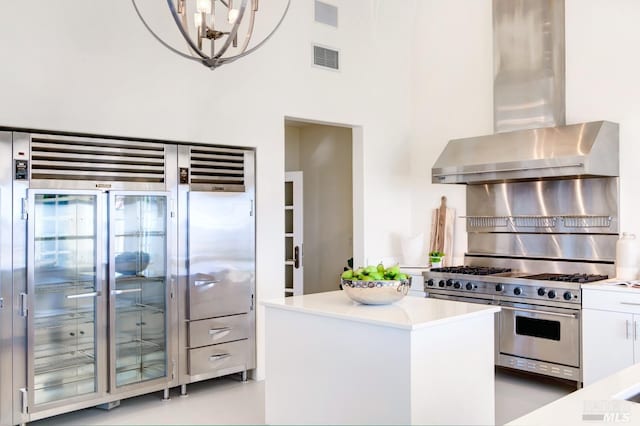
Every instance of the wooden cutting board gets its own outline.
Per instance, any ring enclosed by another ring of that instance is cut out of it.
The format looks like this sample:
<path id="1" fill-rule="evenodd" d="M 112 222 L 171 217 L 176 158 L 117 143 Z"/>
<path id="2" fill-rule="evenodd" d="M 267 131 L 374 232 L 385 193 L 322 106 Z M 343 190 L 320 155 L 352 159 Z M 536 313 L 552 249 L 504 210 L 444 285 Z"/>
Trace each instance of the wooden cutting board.
<path id="1" fill-rule="evenodd" d="M 442 196 L 440 206 L 432 211 L 432 219 L 429 252 L 437 251 L 445 253 L 444 265 L 449 265 L 452 257 L 453 243 L 453 227 L 455 219 L 455 209 L 448 208 L 446 204 L 447 200 L 445 196 Z"/>

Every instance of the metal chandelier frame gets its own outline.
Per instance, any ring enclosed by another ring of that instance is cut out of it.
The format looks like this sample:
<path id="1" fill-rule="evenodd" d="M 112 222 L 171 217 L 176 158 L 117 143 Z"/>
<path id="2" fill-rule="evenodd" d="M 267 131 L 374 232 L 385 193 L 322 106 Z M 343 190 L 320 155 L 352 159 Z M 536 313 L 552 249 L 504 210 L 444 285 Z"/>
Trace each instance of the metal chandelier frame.
<path id="1" fill-rule="evenodd" d="M 153 37 L 169 50 L 187 59 L 198 61 L 212 70 L 225 64 L 230 63 L 255 51 L 267 42 L 281 25 L 288 11 L 291 0 L 287 0 L 285 9 L 275 28 L 261 41 L 251 48 L 247 49 L 253 34 L 256 13 L 258 9 L 258 0 L 242 0 L 238 8 L 232 9 L 233 0 L 211 0 L 211 9 L 215 13 L 215 2 L 218 1 L 230 11 L 235 10 L 237 14 L 228 32 L 214 27 L 215 16 L 211 21 L 211 25 L 207 25 L 205 13 L 202 13 L 202 25 L 196 28 L 196 39 L 194 40 L 190 34 L 190 27 L 187 15 L 187 0 L 171 0 L 167 0 L 167 4 L 174 20 L 191 53 L 183 52 L 165 42 L 149 25 L 142 15 L 135 0 L 131 1 L 140 20 Z M 248 15 L 248 26 L 238 53 L 231 56 L 223 56 L 231 46 L 238 47 L 238 35 L 239 29 L 246 15 Z M 210 40 L 210 53 L 205 53 L 202 43 L 204 39 Z M 227 37 L 218 49 L 215 41 Z"/>

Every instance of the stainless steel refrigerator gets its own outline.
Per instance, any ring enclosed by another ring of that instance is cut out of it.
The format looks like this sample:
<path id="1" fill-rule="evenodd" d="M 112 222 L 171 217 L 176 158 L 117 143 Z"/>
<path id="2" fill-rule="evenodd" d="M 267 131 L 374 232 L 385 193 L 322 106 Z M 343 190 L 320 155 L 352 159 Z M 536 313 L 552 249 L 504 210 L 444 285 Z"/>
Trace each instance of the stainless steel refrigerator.
<path id="1" fill-rule="evenodd" d="M 180 386 L 184 395 L 188 383 L 239 372 L 244 380 L 255 363 L 255 152 L 246 149 L 169 143 L 155 141 L 9 130 L 0 132 L 0 221 L 0 318 L 0 425 L 22 423 L 96 405 L 111 408 L 124 398 L 161 390 L 167 399 L 170 388 Z"/>
<path id="2" fill-rule="evenodd" d="M 13 343 L 14 423 L 29 421 L 80 408 L 117 401 L 123 398 L 176 385 L 175 368 L 178 358 L 175 342 L 175 291 L 176 269 L 170 261 L 175 255 L 176 220 L 171 200 L 175 200 L 175 168 L 166 165 L 175 163 L 176 145 L 83 137 L 13 132 L 13 290 L 17 312 L 14 316 Z"/>
<path id="3" fill-rule="evenodd" d="M 255 155 L 253 151 L 232 148 L 186 145 L 178 147 L 179 185 L 179 234 L 187 238 L 179 238 L 179 271 L 181 294 L 179 306 L 179 342 L 180 352 L 179 379 L 184 395 L 187 383 L 238 372 L 246 381 L 247 371 L 255 368 Z"/>

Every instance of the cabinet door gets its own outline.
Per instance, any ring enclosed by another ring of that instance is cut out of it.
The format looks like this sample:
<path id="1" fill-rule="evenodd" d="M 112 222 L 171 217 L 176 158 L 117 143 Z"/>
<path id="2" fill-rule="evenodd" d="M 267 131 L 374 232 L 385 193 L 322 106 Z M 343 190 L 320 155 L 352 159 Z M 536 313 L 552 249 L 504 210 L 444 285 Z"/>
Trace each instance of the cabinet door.
<path id="1" fill-rule="evenodd" d="M 583 379 L 584 385 L 588 385 L 609 375 L 634 364 L 634 337 L 633 322 L 634 316 L 630 314 L 596 310 L 592 309 L 583 309 Z"/>
<path id="2" fill-rule="evenodd" d="M 29 297 L 28 322 L 28 380 L 30 392 L 30 403 L 34 411 L 93 396 L 98 392 L 98 343 L 95 337 L 99 321 L 97 314 L 97 300 L 100 293 L 99 243 L 100 239 L 98 222 L 99 198 L 97 192 L 62 191 L 31 191 L 29 204 L 33 206 L 28 223 L 29 244 L 28 293 Z"/>
<path id="3" fill-rule="evenodd" d="M 145 386 L 152 380 L 166 381 L 168 377 L 167 349 L 168 345 L 167 310 L 169 293 L 167 267 L 168 240 L 167 227 L 167 193 L 147 193 L 115 192 L 110 194 L 110 256 L 111 390 L 138 385 Z"/>
<path id="4" fill-rule="evenodd" d="M 640 363 L 640 315 L 637 314 L 632 316 L 634 321 L 633 323 L 634 341 L 634 363 Z"/>
<path id="5" fill-rule="evenodd" d="M 255 278 L 255 249 L 254 242 L 255 236 L 254 219 L 252 215 L 252 201 L 248 193 L 200 192 L 191 191 L 189 195 L 188 203 L 189 284 L 189 300 L 188 319 L 196 320 L 228 315 L 247 313 L 252 309 L 252 296 Z"/>

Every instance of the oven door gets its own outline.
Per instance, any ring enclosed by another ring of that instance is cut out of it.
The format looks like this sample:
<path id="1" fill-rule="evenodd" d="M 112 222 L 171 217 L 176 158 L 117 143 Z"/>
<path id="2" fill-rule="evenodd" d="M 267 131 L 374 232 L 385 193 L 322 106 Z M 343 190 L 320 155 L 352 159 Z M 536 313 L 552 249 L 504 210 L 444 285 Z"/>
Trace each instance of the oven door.
<path id="1" fill-rule="evenodd" d="M 500 316 L 500 353 L 508 355 L 560 364 L 579 368 L 580 328 L 580 311 L 576 309 L 565 309 L 561 308 L 504 302 L 502 302 Z"/>

